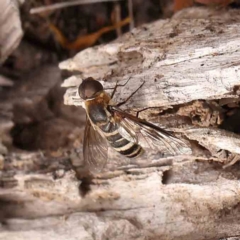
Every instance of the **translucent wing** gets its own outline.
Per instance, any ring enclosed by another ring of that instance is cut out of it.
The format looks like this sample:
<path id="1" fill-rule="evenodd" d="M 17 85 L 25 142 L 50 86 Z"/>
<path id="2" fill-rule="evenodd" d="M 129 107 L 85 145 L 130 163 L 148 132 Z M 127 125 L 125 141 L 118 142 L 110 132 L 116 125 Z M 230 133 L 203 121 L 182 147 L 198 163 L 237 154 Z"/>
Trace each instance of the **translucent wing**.
<path id="1" fill-rule="evenodd" d="M 169 153 L 173 155 L 187 154 L 191 153 L 191 149 L 181 140 L 174 136 L 168 131 L 162 128 L 144 120 L 127 113 L 116 107 L 112 107 L 113 113 L 119 121 L 119 125 L 123 128 L 131 129 L 135 131 L 139 138 L 143 139 L 147 145 L 151 148 L 156 149 L 160 151 Z"/>
<path id="2" fill-rule="evenodd" d="M 108 146 L 107 141 L 98 131 L 93 128 L 88 118 L 87 120 L 84 133 L 83 151 L 84 159 L 85 163 L 90 171 L 93 172 L 100 172 L 105 166 L 107 162 L 108 156 Z"/>
<path id="3" fill-rule="evenodd" d="M 118 131 L 122 137 L 123 137 L 131 142 L 138 143 L 138 136 L 135 130 L 132 126 L 133 125 L 129 124 L 125 121 L 124 121 L 122 122 L 120 123 L 122 124 L 118 124 Z"/>

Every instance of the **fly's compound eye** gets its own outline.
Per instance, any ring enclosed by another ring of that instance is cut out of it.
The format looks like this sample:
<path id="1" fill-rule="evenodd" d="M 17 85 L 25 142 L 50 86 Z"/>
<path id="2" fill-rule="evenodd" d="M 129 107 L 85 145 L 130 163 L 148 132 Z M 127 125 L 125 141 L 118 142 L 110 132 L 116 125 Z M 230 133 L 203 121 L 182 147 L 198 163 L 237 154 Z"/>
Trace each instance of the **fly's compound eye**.
<path id="1" fill-rule="evenodd" d="M 90 99 L 95 97 L 97 93 L 103 91 L 103 87 L 101 83 L 97 81 L 90 77 L 84 80 L 83 81 L 80 85 L 78 91 L 79 94 L 82 99 L 85 100 Z"/>

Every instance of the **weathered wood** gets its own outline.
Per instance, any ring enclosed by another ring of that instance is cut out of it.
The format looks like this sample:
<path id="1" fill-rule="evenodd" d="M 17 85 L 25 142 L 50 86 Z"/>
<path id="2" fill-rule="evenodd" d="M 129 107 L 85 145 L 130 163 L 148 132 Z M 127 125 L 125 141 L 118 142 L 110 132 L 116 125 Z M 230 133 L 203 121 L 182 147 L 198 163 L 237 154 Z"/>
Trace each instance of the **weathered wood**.
<path id="1" fill-rule="evenodd" d="M 23 0 L 2 0 L 0 3 L 1 14 L 0 21 L 0 63 L 1 63 L 13 52 L 20 42 L 21 39 L 23 35 L 19 11 L 19 5 L 23 3 L 25 1 Z"/>
<path id="2" fill-rule="evenodd" d="M 69 160 L 72 159 L 79 177 L 85 176 L 82 167 L 81 151 L 68 155 L 59 162 L 51 158 L 42 158 L 41 154 L 34 154 L 26 158 L 17 154 L 8 159 L 4 159 L 1 180 L 6 177 L 6 185 L 0 192 L 2 226 L 0 234 L 0 239 L 39 239 L 43 238 L 50 239 L 180 239 L 188 240 L 215 239 L 239 235 L 239 205 L 240 201 L 239 164 L 230 165 L 239 159 L 239 135 L 218 128 L 225 119 L 223 106 L 234 109 L 239 105 L 239 44 L 240 34 L 239 25 L 240 19 L 238 11 L 216 12 L 204 9 L 188 9 L 183 12 L 184 17 L 158 21 L 137 29 L 112 43 L 84 50 L 72 59 L 60 64 L 61 68 L 80 71 L 79 76 L 69 78 L 62 85 L 69 88 L 64 96 L 66 104 L 82 105 L 77 93 L 77 87 L 82 79 L 89 76 L 104 80 L 105 88 L 114 86 L 118 79 L 120 84 L 131 78 L 126 86 L 118 89 L 115 101 L 123 100 L 145 80 L 144 86 L 124 107 L 129 110 L 149 108 L 140 114 L 152 121 L 165 126 L 184 138 L 193 150 L 192 155 L 188 155 L 162 158 L 149 150 L 149 156 L 136 162 L 138 165 L 119 168 L 121 158 L 113 155 L 106 169 L 112 170 L 94 176 L 90 179 L 86 178 L 77 181 L 74 171 L 69 171 Z M 228 168 L 223 168 L 224 163 L 230 163 Z"/>
<path id="3" fill-rule="evenodd" d="M 69 173 L 62 179 L 53 180 L 52 177 L 32 176 L 21 178 L 25 188 L 24 195 L 16 189 L 14 194 L 9 195 L 13 191 L 6 190 L 1 195 L 2 201 L 1 205 L 5 210 L 5 214 L 15 219 L 5 221 L 0 234 L 0 239 L 14 239 L 14 235 L 21 239 L 29 239 L 33 236 L 45 237 L 49 239 L 64 238 L 72 239 L 76 236 L 83 240 L 85 235 L 94 240 L 93 235 L 98 235 L 97 239 L 103 239 L 107 236 L 111 239 L 148 239 L 171 239 L 216 239 L 231 234 L 229 233 L 239 234 L 238 222 L 239 218 L 239 196 L 240 186 L 236 180 L 238 168 L 227 173 L 216 166 L 206 163 L 196 163 L 186 162 L 185 164 L 176 166 L 171 170 L 175 178 L 166 185 L 162 184 L 162 173 L 168 169 L 147 168 L 143 170 L 135 169 L 130 170 L 127 175 L 119 173 L 110 179 L 104 180 L 95 180 L 95 184 L 91 186 L 92 191 L 83 198 L 78 195 L 78 183 Z M 16 219 L 16 217 L 29 218 L 36 218 L 30 220 Z M 208 232 L 201 231 L 208 228 Z M 60 217 L 55 215 L 64 214 Z M 37 216 L 42 218 L 36 219 Z"/>
<path id="4" fill-rule="evenodd" d="M 68 88 L 65 97 L 65 104 L 81 106 L 82 102 L 78 95 L 77 89 L 82 80 L 86 77 L 91 76 L 101 80 L 105 88 L 112 88 L 117 80 L 121 84 L 128 83 L 123 87 L 119 87 L 115 97 L 115 102 L 125 99 L 135 91 L 144 80 L 144 86 L 122 107 L 126 109 L 158 108 L 169 109 L 174 113 L 168 120 L 167 125 L 178 116 L 187 116 L 193 124 L 189 124 L 184 120 L 181 124 L 188 124 L 180 131 L 187 137 L 198 142 L 211 152 L 215 149 L 213 156 L 220 150 L 226 150 L 232 153 L 239 154 L 238 145 L 233 142 L 239 141 L 239 136 L 230 134 L 230 141 L 228 134 L 219 129 L 212 130 L 196 128 L 196 125 L 218 127 L 222 121 L 220 104 L 225 105 L 229 102 L 237 102 L 239 98 L 239 91 L 240 67 L 239 62 L 240 56 L 239 45 L 240 31 L 238 27 L 239 20 L 238 11 L 222 12 L 216 12 L 209 10 L 189 10 L 189 19 L 183 14 L 170 20 L 162 20 L 135 30 L 113 43 L 84 50 L 71 59 L 60 64 L 60 68 L 82 72 L 77 76 L 72 76 L 61 85 Z M 207 100 L 221 100 L 223 103 L 206 103 Z M 199 99 L 205 99 L 204 103 L 195 103 Z M 186 108 L 184 104 L 190 104 L 190 110 Z M 201 118 L 196 124 L 194 117 Z M 191 135 L 187 129 L 191 127 Z M 194 13 L 198 18 L 193 19 Z M 174 130 L 179 127 L 177 123 Z M 157 123 L 162 123 L 160 118 Z M 147 112 L 151 114 L 151 109 Z M 221 141 L 218 140 L 221 135 Z M 222 158 L 228 161 L 225 157 Z"/>
<path id="5" fill-rule="evenodd" d="M 132 100 L 126 103 L 125 108 L 166 107 L 189 102 L 198 99 L 218 99 L 230 97 L 238 98 L 238 94 L 235 93 L 234 87 L 239 85 L 239 43 L 240 31 L 238 27 L 239 19 L 238 12 L 232 11 L 231 19 L 220 13 L 217 19 L 173 19 L 162 20 L 135 30 L 131 33 L 112 43 L 98 47 L 86 49 L 78 54 L 72 59 L 66 61 L 60 64 L 60 68 L 64 69 L 80 71 L 80 77 L 76 77 L 65 81 L 64 86 L 69 88 L 65 97 L 67 104 L 79 104 L 74 98 L 78 98 L 77 89 L 73 86 L 78 86 L 82 79 L 91 76 L 99 80 L 104 79 L 106 82 L 105 87 L 113 87 L 118 79 L 120 85 L 131 77 L 127 85 L 123 88 L 119 88 L 116 94 L 116 99 L 124 99 L 128 96 L 145 80 L 144 85 L 134 97 Z"/>

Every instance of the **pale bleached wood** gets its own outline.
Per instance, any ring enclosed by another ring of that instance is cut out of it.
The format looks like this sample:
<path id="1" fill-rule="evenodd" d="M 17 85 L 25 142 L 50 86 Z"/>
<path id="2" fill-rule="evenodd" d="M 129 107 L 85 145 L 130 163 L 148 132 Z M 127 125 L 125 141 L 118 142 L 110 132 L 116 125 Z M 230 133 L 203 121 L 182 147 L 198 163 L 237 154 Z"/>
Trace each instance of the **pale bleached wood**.
<path id="1" fill-rule="evenodd" d="M 219 18 L 210 20 L 201 18 L 197 19 L 173 19 L 162 20 L 138 29 L 133 30 L 133 32 L 126 35 L 119 40 L 109 44 L 84 50 L 71 59 L 60 64 L 60 68 L 64 69 L 81 71 L 81 75 L 74 79 L 66 80 L 63 86 L 70 87 L 67 91 L 65 98 L 67 104 L 77 104 L 75 98 L 79 98 L 76 86 L 78 86 L 83 78 L 90 76 L 100 80 L 104 78 L 107 80 L 105 87 L 113 87 L 116 81 L 119 80 L 119 84 L 124 84 L 131 76 L 131 79 L 124 88 L 119 88 L 116 94 L 116 100 L 124 99 L 128 96 L 145 80 L 144 85 L 134 97 L 123 107 L 128 108 L 165 107 L 188 102 L 197 99 L 218 99 L 230 97 L 239 97 L 234 92 L 234 86 L 239 86 L 239 61 L 240 57 L 239 42 L 240 35 L 239 24 L 239 17 L 237 11 L 231 11 L 232 18 L 222 16 L 220 11 Z"/>
<path id="2" fill-rule="evenodd" d="M 10 87 L 14 85 L 13 81 L 10 79 L 4 76 L 0 75 L 0 84 L 1 88 L 2 86 L 6 87 Z"/>
<path id="3" fill-rule="evenodd" d="M 80 239 L 124 239 L 193 239 L 216 239 L 234 233 L 239 234 L 239 218 L 238 209 L 240 189 L 239 183 L 222 170 L 208 164 L 198 164 L 186 162 L 182 165 L 175 165 L 172 170 L 179 178 L 167 185 L 162 185 L 162 171 L 152 168 L 141 170 L 137 169 L 129 171 L 128 175 L 123 174 L 107 180 L 95 180 L 95 185 L 91 185 L 92 191 L 82 199 L 77 193 L 78 184 L 71 175 L 67 174 L 63 179 L 54 180 L 50 177 L 32 176 L 25 180 L 25 197 L 18 190 L 11 196 L 12 202 L 2 204 L 6 211 L 12 214 L 13 219 L 6 220 L 0 235 L 0 239 L 13 239 L 17 236 L 19 240 L 24 239 L 28 240 L 34 236 L 37 239 L 45 238 L 50 239 L 75 239 L 76 235 Z M 28 203 L 20 206 L 14 204 L 14 200 L 19 202 L 22 198 L 28 199 Z M 42 217 L 34 220 L 17 219 L 16 216 L 21 216 L 25 218 Z M 187 174 L 185 178 L 186 183 L 182 183 L 183 176 Z M 6 191 L 1 197 L 6 196 L 10 199 Z M 206 170 L 211 174 L 206 177 Z M 59 214 L 63 216 L 49 216 Z"/>
<path id="4" fill-rule="evenodd" d="M 79 53 L 75 57 L 60 64 L 60 68 L 70 70 L 80 71 L 81 74 L 66 79 L 62 86 L 68 88 L 65 95 L 65 104 L 81 106 L 82 102 L 78 94 L 77 89 L 83 78 L 90 76 L 100 80 L 106 89 L 114 86 L 117 80 L 121 85 L 128 81 L 125 87 L 119 87 L 114 99 L 116 103 L 127 98 L 145 80 L 145 85 L 121 108 L 125 109 L 160 107 L 165 109 L 185 104 L 198 99 L 210 100 L 227 99 L 238 99 L 239 95 L 238 90 L 240 75 L 240 60 L 239 42 L 240 36 L 238 11 L 216 11 L 205 9 L 191 9 L 186 12 L 180 13 L 172 19 L 161 20 L 137 29 L 112 43 L 87 49 Z M 222 149 L 236 154 L 240 154 L 238 145 L 239 137 L 221 130 L 217 129 L 213 130 L 201 129 L 191 126 L 191 135 L 187 130 L 189 126 L 181 131 L 189 138 L 193 138 L 210 151 L 215 153 Z"/>
<path id="5" fill-rule="evenodd" d="M 142 166 L 116 169 L 94 176 L 91 182 L 85 184 L 91 189 L 83 196 L 79 192 L 79 184 L 85 182 L 76 179 L 74 171 L 68 171 L 67 159 L 63 160 L 65 168 L 53 161 L 39 158 L 42 155 L 33 155 L 18 164 L 19 155 L 13 156 L 12 161 L 6 161 L 4 174 L 9 178 L 13 177 L 15 181 L 13 185 L 0 191 L 0 213 L 4 223 L 1 228 L 0 239 L 56 239 L 149 239 L 182 239 L 187 240 L 216 239 L 240 234 L 239 219 L 240 186 L 239 179 L 239 164 L 222 169 L 223 163 L 239 155 L 239 136 L 217 128 L 211 128 L 209 123 L 202 128 L 186 121 L 180 113 L 182 128 L 167 118 L 159 117 L 151 118 L 154 122 L 165 124 L 175 132 L 184 135 L 189 143 L 199 145 L 191 155 L 164 158 L 146 158 Z M 200 99 L 229 99 L 233 101 L 238 98 L 238 91 L 235 86 L 239 85 L 239 14 L 235 11 L 221 13 L 210 10 L 189 9 L 184 11 L 184 18 L 159 21 L 138 29 L 111 44 L 84 50 L 72 59 L 60 64 L 61 68 L 81 71 L 78 77 L 73 77 L 65 81 L 62 86 L 69 87 L 64 99 L 67 104 L 82 105 L 76 93 L 77 87 L 82 78 L 89 76 L 106 79 L 105 87 L 112 87 L 118 79 L 122 84 L 130 77 L 132 77 L 127 86 L 121 89 L 116 96 L 116 101 L 127 96 L 145 79 L 145 85 L 140 91 L 125 107 L 126 109 L 152 107 L 161 107 L 165 109 L 180 104 L 184 106 L 190 101 Z M 39 172 L 39 168 L 34 169 L 35 163 L 44 162 L 46 173 Z M 81 150 L 78 156 L 72 156 L 76 161 L 76 167 L 82 168 Z M 122 161 L 119 156 L 110 160 L 108 169 Z M 198 16 L 198 19 L 186 19 L 188 14 L 192 16 Z M 174 113 L 172 118 L 177 120 L 178 114 Z M 148 113 L 154 112 L 151 108 Z M 84 190 L 82 184 L 80 190 Z"/>

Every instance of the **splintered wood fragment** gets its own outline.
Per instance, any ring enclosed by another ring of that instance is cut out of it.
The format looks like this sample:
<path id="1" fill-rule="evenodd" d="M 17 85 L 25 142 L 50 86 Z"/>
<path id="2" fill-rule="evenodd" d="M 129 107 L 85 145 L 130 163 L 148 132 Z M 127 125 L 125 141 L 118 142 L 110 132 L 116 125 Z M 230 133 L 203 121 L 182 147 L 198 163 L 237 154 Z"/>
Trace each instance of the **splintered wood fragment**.
<path id="1" fill-rule="evenodd" d="M 74 0 L 76 1 L 70 0 L 72 1 L 61 2 L 63 3 L 57 3 L 46 6 L 39 7 L 33 8 L 30 11 L 31 14 L 35 14 L 44 12 L 49 11 L 51 11 L 63 8 L 79 5 L 87 4 L 91 4 L 101 2 L 110 2 L 121 1 L 119 0 Z"/>
<path id="2" fill-rule="evenodd" d="M 0 88 L 1 86 L 6 87 L 10 87 L 14 85 L 13 81 L 10 79 L 1 75 L 0 76 Z"/>
<path id="3" fill-rule="evenodd" d="M 23 35 L 20 18 L 19 11 L 19 6 L 22 1 L 22 3 L 25 1 L 11 0 L 13 1 L 5 0 L 1 0 L 0 3 L 1 14 L 0 21 L 0 63 L 4 62 L 6 59 L 13 51 L 18 46 Z"/>

